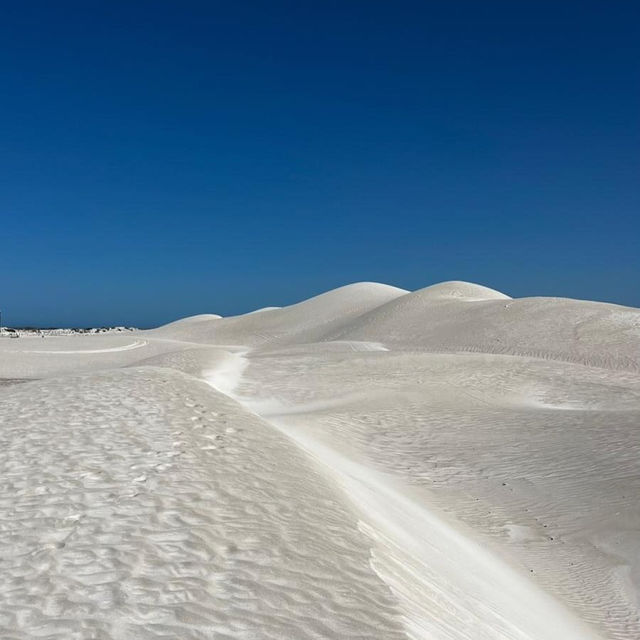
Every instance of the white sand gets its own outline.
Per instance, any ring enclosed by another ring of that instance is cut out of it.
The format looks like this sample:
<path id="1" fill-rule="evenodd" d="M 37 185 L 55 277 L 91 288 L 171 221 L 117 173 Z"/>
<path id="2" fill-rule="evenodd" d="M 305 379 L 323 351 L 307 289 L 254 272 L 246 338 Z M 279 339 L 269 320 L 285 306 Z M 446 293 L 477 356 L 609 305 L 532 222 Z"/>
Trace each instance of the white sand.
<path id="1" fill-rule="evenodd" d="M 0 572 L 0 638 L 221 638 L 640 639 L 640 310 L 605 304 L 552 298 L 512 299 L 488 288 L 453 281 L 412 293 L 375 283 L 353 284 L 292 306 L 225 319 L 208 314 L 135 334 L 0 340 L 0 378 L 47 378 L 34 382 L 0 386 Z"/>
<path id="2" fill-rule="evenodd" d="M 77 349 L 69 350 L 55 349 L 55 355 L 66 354 L 81 354 L 83 355 L 101 353 L 108 353 L 135 349 L 146 346 L 149 343 L 145 340 L 135 340 L 135 341 L 125 344 L 119 346 L 115 346 L 102 349 Z M 40 350 L 23 350 L 22 353 L 50 354 L 52 349 L 42 349 Z"/>

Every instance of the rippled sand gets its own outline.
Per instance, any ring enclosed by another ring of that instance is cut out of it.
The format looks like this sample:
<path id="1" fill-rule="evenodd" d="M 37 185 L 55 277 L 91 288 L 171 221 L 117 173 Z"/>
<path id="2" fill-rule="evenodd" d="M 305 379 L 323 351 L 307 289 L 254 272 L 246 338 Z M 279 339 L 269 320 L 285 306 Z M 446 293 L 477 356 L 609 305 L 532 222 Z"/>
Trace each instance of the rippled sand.
<path id="1" fill-rule="evenodd" d="M 413 292 L 367 282 L 342 288 L 294 305 L 231 318 L 206 314 L 141 333 L 0 340 L 0 638 L 78 638 L 188 638 L 401 638 L 439 640 L 640 639 L 640 311 L 606 304 L 548 298 L 513 300 L 488 288 L 455 281 Z"/>

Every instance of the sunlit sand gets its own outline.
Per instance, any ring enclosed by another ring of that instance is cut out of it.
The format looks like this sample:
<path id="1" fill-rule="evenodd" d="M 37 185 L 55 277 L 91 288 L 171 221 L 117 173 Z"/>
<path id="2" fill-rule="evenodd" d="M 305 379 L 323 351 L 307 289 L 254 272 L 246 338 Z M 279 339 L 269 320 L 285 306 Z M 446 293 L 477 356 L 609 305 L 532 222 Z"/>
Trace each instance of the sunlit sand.
<path id="1" fill-rule="evenodd" d="M 352 284 L 296 304 L 228 318 L 206 313 L 147 331 L 0 338 L 0 635 L 4 638 L 282 638 L 583 640 L 640 638 L 640 310 L 608 304 L 556 298 L 514 299 L 480 285 L 450 281 L 413 292 L 375 283 Z"/>

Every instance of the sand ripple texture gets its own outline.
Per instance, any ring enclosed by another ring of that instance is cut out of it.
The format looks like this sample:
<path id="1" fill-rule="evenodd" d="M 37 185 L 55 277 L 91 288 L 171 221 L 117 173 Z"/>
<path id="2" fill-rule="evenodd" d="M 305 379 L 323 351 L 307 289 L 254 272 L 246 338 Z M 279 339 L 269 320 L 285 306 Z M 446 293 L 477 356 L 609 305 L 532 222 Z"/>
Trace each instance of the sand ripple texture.
<path id="1" fill-rule="evenodd" d="M 329 483 L 290 442 L 233 401 L 183 373 L 152 367 L 140 367 L 16 385 L 0 390 L 0 636 L 6 640 L 32 638 L 80 639 L 213 638 L 309 638 L 404 638 L 393 596 L 370 567 L 369 545 L 352 514 Z"/>
<path id="2" fill-rule="evenodd" d="M 347 351 L 321 353 L 311 344 L 304 355 L 302 346 L 252 355 L 238 392 L 260 413 L 286 427 L 288 431 L 392 477 L 417 504 L 452 521 L 457 528 L 518 567 L 521 575 L 563 602 L 603 638 L 634 640 L 640 638 L 640 506 L 640 379 L 635 373 L 529 358 L 483 354 L 437 354 Z M 456 617 L 458 637 L 478 638 L 477 630 L 462 635 L 463 617 Z M 434 585 L 441 590 L 445 580 L 438 576 Z"/>

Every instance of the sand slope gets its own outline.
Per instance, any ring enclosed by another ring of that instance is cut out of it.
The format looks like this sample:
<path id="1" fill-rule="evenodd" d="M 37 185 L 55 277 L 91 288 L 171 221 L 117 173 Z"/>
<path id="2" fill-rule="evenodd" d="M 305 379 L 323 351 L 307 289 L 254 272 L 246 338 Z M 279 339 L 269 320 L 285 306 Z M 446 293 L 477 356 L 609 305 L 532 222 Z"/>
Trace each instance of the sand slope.
<path id="1" fill-rule="evenodd" d="M 195 326 L 182 324 L 178 326 L 174 323 L 149 332 L 144 335 L 224 345 L 238 345 L 253 346 L 265 344 L 300 342 L 311 342 L 331 331 L 338 331 L 351 320 L 376 307 L 407 293 L 405 290 L 377 283 L 358 283 L 342 287 L 288 307 L 262 310 L 240 316 L 199 323 Z"/>
<path id="2" fill-rule="evenodd" d="M 318 449 L 329 465 L 342 458 L 383 475 L 393 489 L 411 501 L 413 512 L 425 509 L 515 568 L 518 577 L 508 590 L 513 593 L 523 580 L 554 596 L 603 638 L 640 638 L 640 619 L 638 615 L 640 512 L 636 498 L 640 489 L 640 380 L 636 374 L 522 357 L 475 354 L 431 354 L 387 352 L 307 352 L 294 348 L 291 356 L 284 350 L 252 356 L 238 392 L 252 408 L 313 451 Z M 448 541 L 451 564 L 434 569 L 448 551 L 435 551 L 421 572 L 420 601 L 414 602 L 415 588 L 405 592 L 408 617 L 429 620 L 427 638 L 513 637 L 486 612 L 476 610 L 477 600 L 460 595 L 470 593 L 467 574 L 481 555 L 477 552 L 458 569 L 455 564 L 463 555 Z M 528 634 L 526 624 L 511 604 L 504 615 L 526 638 L 569 637 L 568 633 L 553 635 L 558 626 L 545 607 L 537 611 L 552 626 Z M 481 601 L 496 612 L 505 586 L 485 570 L 477 570 L 491 581 L 482 588 Z M 398 557 L 394 547 L 383 546 L 377 558 L 383 568 Z M 423 542 L 427 529 L 422 527 L 413 538 Z M 365 513 L 375 531 L 380 527 L 375 514 L 370 521 Z M 492 595 L 491 585 L 502 584 L 500 593 Z M 529 611 L 536 610 L 532 598 L 528 598 Z M 431 544 L 439 549 L 441 534 Z M 492 631 L 478 632 L 488 622 Z M 577 637 L 587 637 L 587 631 L 580 630 Z M 452 614 L 457 624 L 449 626 Z M 379 512 L 390 513 L 389 505 Z"/>
<path id="3" fill-rule="evenodd" d="M 353 516 L 302 453 L 285 438 L 206 385 L 177 372 L 147 367 L 20 385 L 0 394 L 1 555 L 0 634 L 3 638 L 328 638 L 404 638 L 391 593 L 369 566 L 369 547 Z"/>
<path id="4" fill-rule="evenodd" d="M 411 293 L 372 282 L 349 285 L 289 307 L 267 309 L 237 317 L 195 316 L 147 332 L 0 341 L 0 397 L 0 570 L 0 636 L 10 638 L 403 638 L 437 640 L 626 640 L 640 638 L 640 374 L 640 310 L 593 302 L 553 298 L 514 299 L 484 286 L 449 281 Z"/>
<path id="5" fill-rule="evenodd" d="M 527 298 L 513 300 L 492 290 L 463 283 L 445 283 L 406 295 L 374 309 L 337 330 L 325 334 L 324 339 L 376 341 L 397 348 L 434 351 L 469 351 L 523 355 L 582 363 L 602 367 L 638 369 L 640 365 L 640 310 L 616 305 L 558 298 Z"/>

